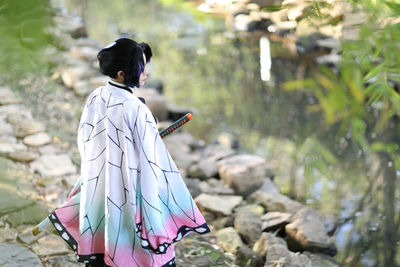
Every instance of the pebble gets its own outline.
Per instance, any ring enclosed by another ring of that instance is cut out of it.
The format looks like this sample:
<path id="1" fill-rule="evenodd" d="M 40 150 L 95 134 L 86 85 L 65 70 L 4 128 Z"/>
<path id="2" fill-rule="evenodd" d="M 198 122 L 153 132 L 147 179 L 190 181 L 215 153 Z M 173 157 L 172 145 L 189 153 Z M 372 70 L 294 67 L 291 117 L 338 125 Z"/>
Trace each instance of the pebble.
<path id="1" fill-rule="evenodd" d="M 24 144 L 34 147 L 42 146 L 50 143 L 51 142 L 51 138 L 48 134 L 44 132 L 40 132 L 35 134 L 26 136 L 23 140 Z"/>

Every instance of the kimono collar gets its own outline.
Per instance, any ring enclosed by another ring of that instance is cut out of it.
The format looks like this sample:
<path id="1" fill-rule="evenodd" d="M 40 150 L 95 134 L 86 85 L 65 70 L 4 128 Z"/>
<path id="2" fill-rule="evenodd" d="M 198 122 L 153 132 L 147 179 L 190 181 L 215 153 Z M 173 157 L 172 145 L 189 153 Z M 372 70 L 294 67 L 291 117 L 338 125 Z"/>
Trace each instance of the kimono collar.
<path id="1" fill-rule="evenodd" d="M 123 84 L 110 80 L 108 83 L 109 84 L 112 86 L 120 88 L 125 90 L 128 91 L 128 92 L 133 94 L 133 88 L 127 86 Z"/>

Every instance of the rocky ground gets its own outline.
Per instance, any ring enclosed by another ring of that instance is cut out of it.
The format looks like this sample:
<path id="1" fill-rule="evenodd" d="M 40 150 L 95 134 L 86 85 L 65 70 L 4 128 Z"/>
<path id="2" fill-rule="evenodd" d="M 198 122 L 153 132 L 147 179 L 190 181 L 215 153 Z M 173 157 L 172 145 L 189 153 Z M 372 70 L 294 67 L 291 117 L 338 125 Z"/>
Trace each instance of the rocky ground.
<path id="1" fill-rule="evenodd" d="M 17 96 L 4 84 L 0 90 L 0 266 L 78 266 L 72 251 L 50 228 L 36 237 L 31 234 L 33 227 L 47 216 L 49 212 L 63 202 L 78 177 L 79 161 L 75 144 L 75 135 L 82 101 L 92 88 L 104 84 L 106 80 L 96 69 L 96 55 L 99 48 L 98 44 L 84 37 L 84 25 L 66 15 L 59 15 L 56 19 L 58 36 L 64 40 L 66 51 L 59 53 L 62 63 L 52 77 L 52 83 L 29 84 L 24 94 Z M 235 140 L 220 137 L 220 143 L 206 144 L 181 131 L 164 138 L 165 142 L 195 200 L 212 228 L 212 233 L 204 236 L 191 235 L 176 245 L 177 266 L 339 266 L 332 257 L 337 253 L 333 236 L 334 222 L 319 212 L 281 194 L 273 182 L 271 174 L 264 159 L 254 155 L 240 154 L 231 147 Z M 171 105 L 156 89 L 148 88 L 135 91 L 139 95 L 144 96 L 151 110 L 161 121 L 160 128 L 187 111 Z M 45 89 L 48 84 L 57 84 L 50 93 Z"/>

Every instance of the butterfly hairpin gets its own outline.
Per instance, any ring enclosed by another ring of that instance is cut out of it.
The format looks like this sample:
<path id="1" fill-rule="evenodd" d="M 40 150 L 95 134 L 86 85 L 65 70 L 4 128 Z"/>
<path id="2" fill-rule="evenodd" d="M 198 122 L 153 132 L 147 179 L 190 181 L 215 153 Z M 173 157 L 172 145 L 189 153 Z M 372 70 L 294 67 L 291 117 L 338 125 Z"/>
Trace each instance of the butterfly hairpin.
<path id="1" fill-rule="evenodd" d="M 115 45 L 116 45 L 116 41 L 113 41 L 113 42 L 106 46 L 102 48 L 102 50 L 111 48 L 112 47 Z M 125 35 L 119 38 L 120 39 L 126 38 L 129 34 L 125 34 Z"/>

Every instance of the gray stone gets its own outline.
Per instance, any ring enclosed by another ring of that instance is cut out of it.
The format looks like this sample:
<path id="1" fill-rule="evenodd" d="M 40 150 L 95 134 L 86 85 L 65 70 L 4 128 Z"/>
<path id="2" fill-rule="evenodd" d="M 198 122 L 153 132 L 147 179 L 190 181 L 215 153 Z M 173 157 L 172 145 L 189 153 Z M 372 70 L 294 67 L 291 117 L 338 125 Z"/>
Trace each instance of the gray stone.
<path id="1" fill-rule="evenodd" d="M 189 168 L 188 175 L 189 175 L 193 177 L 197 177 L 202 179 L 206 179 L 211 177 L 215 177 L 218 175 L 218 171 L 217 162 L 214 160 L 210 158 L 203 158 L 205 159 L 200 159 L 200 161 L 196 163 L 198 164 L 194 164 Z"/>
<path id="2" fill-rule="evenodd" d="M 238 140 L 233 134 L 227 132 L 223 132 L 219 134 L 217 138 L 218 143 L 230 148 L 237 149 L 239 145 L 239 141 Z"/>
<path id="3" fill-rule="evenodd" d="M 292 213 L 273 212 L 269 212 L 267 213 L 260 218 L 263 222 L 262 227 L 262 231 L 274 231 L 278 229 L 284 228 L 286 224 L 290 223 L 290 218 L 292 217 Z"/>
<path id="4" fill-rule="evenodd" d="M 46 145 L 39 147 L 39 152 L 42 154 L 60 154 L 64 153 L 63 149 L 57 145 L 53 143 Z"/>
<path id="5" fill-rule="evenodd" d="M 261 233 L 261 229 L 262 223 L 259 215 L 252 212 L 251 209 L 240 209 L 236 211 L 234 219 L 234 227 L 240 235 L 245 243 L 251 246 L 256 242 L 259 237 Z"/>
<path id="6" fill-rule="evenodd" d="M 59 155 L 43 155 L 38 159 L 31 163 L 31 169 L 36 172 L 37 172 L 42 176 L 59 176 L 71 174 L 76 173 L 76 168 L 73 164 L 69 156 L 65 154 Z"/>
<path id="7" fill-rule="evenodd" d="M 51 137 L 46 133 L 45 132 L 42 132 L 26 136 L 23 140 L 24 144 L 30 146 L 36 147 L 41 146 L 48 144 L 52 141 Z"/>
<path id="8" fill-rule="evenodd" d="M 236 251 L 236 256 L 235 263 L 239 266 L 263 267 L 263 258 L 254 252 L 249 248 L 246 246 L 240 246 Z"/>
<path id="9" fill-rule="evenodd" d="M 12 213 L 8 215 L 7 216 L 6 221 L 14 227 L 21 225 L 27 224 L 31 224 L 29 225 L 40 223 L 49 213 L 48 208 L 39 202 L 36 202 L 36 203 L 21 210 Z"/>
<path id="10" fill-rule="evenodd" d="M 233 149 L 221 144 L 210 144 L 204 149 L 203 154 L 203 158 L 209 158 L 213 160 L 220 160 L 226 158 L 235 154 L 236 153 Z"/>
<path id="11" fill-rule="evenodd" d="M 61 77 L 63 82 L 66 86 L 73 89 L 78 81 L 82 81 L 94 75 L 96 72 L 89 66 L 83 61 L 82 60 L 82 64 L 74 66 L 67 67 L 67 68 L 62 70 L 61 73 Z"/>
<path id="12" fill-rule="evenodd" d="M 200 180 L 195 178 L 187 178 L 183 180 L 193 198 L 196 198 L 202 192 L 199 185 L 200 184 Z"/>
<path id="13" fill-rule="evenodd" d="M 218 231 L 216 234 L 218 245 L 224 249 L 226 251 L 231 253 L 235 253 L 238 247 L 244 246 L 243 245 L 243 243 L 239 235 L 233 227 L 227 227 L 229 228 L 224 228 Z"/>
<path id="14" fill-rule="evenodd" d="M 19 138 L 22 138 L 26 136 L 41 132 L 45 130 L 45 129 L 44 125 L 38 122 L 27 119 L 23 119 L 16 124 L 14 126 L 14 135 Z"/>
<path id="15" fill-rule="evenodd" d="M 56 25 L 60 28 L 62 32 L 70 34 L 73 38 L 87 37 L 87 34 L 86 29 L 84 23 L 82 19 L 76 15 L 74 15 L 63 13 L 64 14 L 59 14 L 56 16 L 54 18 Z"/>
<path id="16" fill-rule="evenodd" d="M 10 242 L 15 240 L 17 236 L 17 232 L 13 229 L 8 227 L 4 228 L 0 228 L 0 243 L 6 242 Z"/>
<path id="17" fill-rule="evenodd" d="M 62 255 L 67 254 L 71 252 L 73 250 L 70 250 L 67 246 L 66 242 L 59 236 L 51 234 L 48 235 L 43 237 L 38 240 L 38 242 L 32 245 L 32 250 L 39 256 L 43 256 Z"/>
<path id="18" fill-rule="evenodd" d="M 264 209 L 261 205 L 253 204 L 248 204 L 246 205 L 240 206 L 234 209 L 235 214 L 236 213 L 245 212 L 250 212 L 258 216 L 262 216 L 264 213 Z"/>
<path id="19" fill-rule="evenodd" d="M 8 123 L 2 118 L 0 118 L 0 135 L 12 135 L 13 133 L 13 129 L 12 125 Z"/>
<path id="20" fill-rule="evenodd" d="M 30 162 L 37 159 L 37 157 L 38 157 L 36 153 L 29 151 L 28 151 L 22 150 L 24 151 L 19 151 L 13 152 L 7 155 L 8 158 L 15 161 L 22 162 Z"/>
<path id="21" fill-rule="evenodd" d="M 25 179 L 30 176 L 30 174 L 22 170 L 20 166 L 7 159 L 0 158 L 0 216 L 16 211 L 20 210 L 33 204 L 35 202 L 23 196 L 22 191 L 27 190 L 32 191 L 34 190 L 30 182 Z"/>
<path id="22" fill-rule="evenodd" d="M 317 253 L 311 253 L 307 251 L 303 253 L 302 254 L 307 257 L 309 261 L 307 266 L 316 267 L 337 267 L 341 265 L 333 258 L 326 255 L 321 254 Z"/>
<path id="23" fill-rule="evenodd" d="M 233 208 L 240 204 L 240 202 L 244 199 L 240 196 L 219 196 L 202 193 L 197 197 L 196 197 L 195 201 L 199 207 L 210 212 L 217 214 L 228 215 L 232 213 Z"/>
<path id="24" fill-rule="evenodd" d="M 258 190 L 249 196 L 249 200 L 255 202 L 253 203 L 259 204 L 266 208 L 268 212 L 276 211 L 281 212 L 285 212 L 293 214 L 300 210 L 303 207 L 301 203 L 291 199 L 284 195 L 275 193 L 266 193 Z"/>
<path id="25" fill-rule="evenodd" d="M 90 78 L 89 81 L 90 88 L 93 88 L 90 90 L 93 90 L 95 88 L 106 85 L 110 78 L 107 76 L 101 75 L 103 76 L 98 76 Z"/>
<path id="26" fill-rule="evenodd" d="M 235 192 L 241 195 L 246 196 L 253 192 L 257 189 L 264 183 L 265 177 L 266 166 L 266 162 L 263 158 L 253 155 L 243 154 L 229 157 L 218 162 L 219 175 L 222 181 L 230 187 L 235 190 Z"/>
<path id="27" fill-rule="evenodd" d="M 0 105 L 18 104 L 21 103 L 21 100 L 14 95 L 14 94 L 9 88 L 5 87 L 0 87 Z"/>
<path id="28" fill-rule="evenodd" d="M 80 46 L 76 47 L 72 47 L 70 50 L 71 55 L 75 57 L 81 58 L 81 59 L 89 61 L 93 61 L 97 59 L 97 55 L 99 51 L 99 49 L 88 46 Z"/>
<path id="29" fill-rule="evenodd" d="M 205 193 L 223 195 L 233 195 L 234 193 L 234 191 L 223 183 L 222 181 L 214 178 L 211 178 L 206 181 L 203 181 L 199 183 L 199 187 L 201 191 L 201 192 Z"/>
<path id="30" fill-rule="evenodd" d="M 330 237 L 326 234 L 326 230 L 324 224 L 325 219 L 323 215 L 319 212 L 307 207 L 305 207 L 300 210 L 294 215 L 290 224 L 286 225 L 285 230 L 287 235 L 287 239 L 288 245 L 293 251 L 303 251 L 305 250 L 313 252 L 319 252 L 333 256 L 338 252 L 334 243 L 334 239 Z"/>
<path id="31" fill-rule="evenodd" d="M 68 255 L 58 255 L 47 258 L 46 263 L 53 267 L 81 267 L 83 266 L 82 263 L 77 262 L 76 257 L 74 254 L 70 254 Z"/>
<path id="32" fill-rule="evenodd" d="M 288 250 L 285 246 L 279 245 L 274 245 L 270 247 L 269 246 L 266 258 L 266 262 L 264 266 L 277 266 L 298 267 L 302 267 L 307 266 L 308 260 L 309 259 L 305 256 L 304 256 L 299 253 L 294 253 Z"/>
<path id="33" fill-rule="evenodd" d="M 46 232 L 42 232 L 38 234 L 40 235 L 35 236 L 32 234 L 32 230 L 35 226 L 33 225 L 29 225 L 19 233 L 18 234 L 18 241 L 19 241 L 27 245 L 30 245 L 37 241 L 37 240 L 46 234 Z"/>
<path id="34" fill-rule="evenodd" d="M 186 170 L 196 162 L 197 156 L 191 152 L 190 144 L 187 142 L 191 142 L 185 138 L 188 134 L 178 132 L 178 133 L 175 132 L 163 138 L 163 139 L 166 146 L 171 156 L 174 160 L 178 168 Z"/>
<path id="35" fill-rule="evenodd" d="M 287 245 L 284 239 L 281 238 L 274 235 L 275 234 L 263 232 L 259 238 L 255 243 L 253 247 L 253 251 L 264 258 L 267 254 L 269 248 L 275 245 L 279 245 L 285 247 L 287 250 Z"/>
<path id="36" fill-rule="evenodd" d="M 151 89 L 135 89 L 135 95 L 139 97 L 143 97 L 145 99 L 146 103 L 146 104 L 152 112 L 158 119 L 159 120 L 163 120 L 167 119 L 168 115 L 167 103 L 167 99 L 156 91 L 157 90 Z"/>
<path id="37" fill-rule="evenodd" d="M 16 244 L 0 244 L 0 266 L 7 267 L 33 266 L 43 266 L 43 265 L 37 255 L 36 255 L 31 251 L 27 248 Z"/>
<path id="38" fill-rule="evenodd" d="M 270 178 L 266 178 L 263 184 L 259 189 L 259 191 L 267 193 L 280 193 L 279 189 L 276 186 L 272 181 Z"/>
<path id="39" fill-rule="evenodd" d="M 13 153 L 23 150 L 27 149 L 26 148 L 26 146 L 22 144 L 17 144 L 5 142 L 0 142 L 0 155 L 7 155 L 11 153 Z"/>

